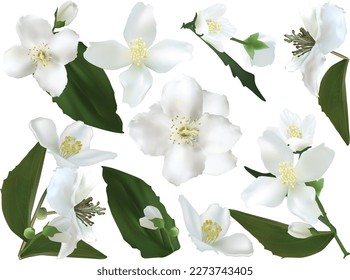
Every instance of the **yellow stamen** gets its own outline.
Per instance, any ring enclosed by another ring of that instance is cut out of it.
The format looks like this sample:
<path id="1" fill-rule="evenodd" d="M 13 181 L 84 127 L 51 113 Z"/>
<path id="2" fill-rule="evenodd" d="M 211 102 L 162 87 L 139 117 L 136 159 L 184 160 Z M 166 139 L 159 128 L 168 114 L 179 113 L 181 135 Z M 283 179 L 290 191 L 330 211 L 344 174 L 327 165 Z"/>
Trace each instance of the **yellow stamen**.
<path id="1" fill-rule="evenodd" d="M 296 183 L 296 179 L 295 170 L 292 162 L 284 162 L 280 164 L 279 163 L 279 167 L 280 179 L 282 183 L 283 184 L 287 185 L 291 188 L 294 188 Z"/>
<path id="2" fill-rule="evenodd" d="M 209 19 L 205 22 L 207 22 L 208 28 L 210 33 L 217 33 L 221 31 L 222 27 L 223 26 L 219 23 L 211 19 Z"/>
<path id="3" fill-rule="evenodd" d="M 189 144 L 193 145 L 194 143 L 198 142 L 198 137 L 200 133 L 199 128 L 200 124 L 197 120 L 193 120 L 190 118 L 176 116 L 172 121 L 173 125 L 171 127 L 170 141 L 174 144 Z"/>
<path id="4" fill-rule="evenodd" d="M 292 124 L 288 126 L 287 131 L 287 132 L 289 136 L 289 138 L 302 138 L 302 133 L 301 131 L 296 125 Z"/>
<path id="5" fill-rule="evenodd" d="M 83 145 L 82 145 L 81 141 L 80 141 L 75 138 L 70 136 L 66 136 L 64 141 L 60 144 L 60 155 L 64 157 L 65 158 L 78 154 L 81 150 Z"/>
<path id="6" fill-rule="evenodd" d="M 221 226 L 214 221 L 212 220 L 205 220 L 201 227 L 202 233 L 202 241 L 210 244 L 216 241 L 219 236 L 219 235 L 222 230 Z"/>
<path id="7" fill-rule="evenodd" d="M 129 45 L 131 52 L 131 57 L 132 61 L 135 65 L 140 66 L 143 64 L 143 61 L 146 57 L 147 59 L 147 51 L 145 43 L 142 38 L 138 38 L 140 39 L 133 39 L 129 44 Z"/>

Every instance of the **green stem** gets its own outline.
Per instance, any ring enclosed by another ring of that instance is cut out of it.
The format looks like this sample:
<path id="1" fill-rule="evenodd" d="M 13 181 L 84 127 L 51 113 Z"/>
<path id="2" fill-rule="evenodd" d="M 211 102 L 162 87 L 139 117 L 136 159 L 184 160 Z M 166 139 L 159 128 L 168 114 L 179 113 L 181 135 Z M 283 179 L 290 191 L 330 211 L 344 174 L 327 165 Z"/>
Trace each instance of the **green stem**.
<path id="1" fill-rule="evenodd" d="M 37 217 L 37 214 L 43 203 L 47 193 L 47 192 L 46 188 L 42 195 L 39 201 L 33 216 L 31 220 L 30 225 L 29 227 L 33 227 Z M 20 255 L 25 246 L 26 246 L 27 242 L 24 240 L 22 243 L 19 251 L 18 254 L 19 259 L 21 259 Z"/>
<path id="2" fill-rule="evenodd" d="M 330 52 L 334 55 L 339 57 L 340 58 L 344 59 L 349 60 L 349 58 L 337 52 L 334 51 Z"/>
<path id="3" fill-rule="evenodd" d="M 350 252 L 347 251 L 341 241 L 338 235 L 337 236 L 337 231 L 335 227 L 332 225 L 327 216 L 327 214 L 322 204 L 317 195 L 316 196 L 316 201 L 320 210 L 322 214 L 322 216 L 318 219 L 322 222 L 326 225 L 327 225 L 334 235 L 335 238 L 338 244 L 344 255 L 344 258 L 350 255 Z"/>
<path id="4" fill-rule="evenodd" d="M 249 43 L 246 42 L 233 37 L 231 37 L 230 40 L 234 41 L 243 45 L 247 45 Z"/>

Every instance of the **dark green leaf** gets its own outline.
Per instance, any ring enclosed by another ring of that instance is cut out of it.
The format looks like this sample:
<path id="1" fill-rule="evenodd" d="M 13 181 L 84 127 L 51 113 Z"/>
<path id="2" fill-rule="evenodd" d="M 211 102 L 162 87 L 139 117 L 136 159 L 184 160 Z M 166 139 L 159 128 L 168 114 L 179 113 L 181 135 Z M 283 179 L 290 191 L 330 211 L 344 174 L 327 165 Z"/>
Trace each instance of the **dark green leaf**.
<path id="1" fill-rule="evenodd" d="M 193 32 L 204 42 L 213 50 L 226 66 L 229 66 L 233 77 L 238 77 L 238 78 L 241 82 L 243 86 L 248 87 L 255 95 L 261 99 L 261 100 L 266 101 L 262 94 L 260 92 L 256 85 L 255 80 L 255 76 L 251 73 L 246 71 L 234 60 L 228 55 L 224 52 L 220 52 L 216 49 L 209 43 L 204 40 L 201 35 L 197 34 L 195 30 L 195 23 L 197 15 L 196 15 L 193 21 L 185 24 L 181 27 L 185 29 L 189 29 Z"/>
<path id="2" fill-rule="evenodd" d="M 53 98 L 53 101 L 56 102 L 63 112 L 75 120 L 80 120 L 89 125 L 109 131 L 121 133 L 122 132 L 122 122 L 120 118 L 116 113 L 117 107 L 113 89 L 108 78 L 103 70 L 91 64 L 84 59 L 83 54 L 86 50 L 86 46 L 80 42 L 78 46 L 78 56 L 74 61 L 66 65 L 67 74 L 68 78 L 68 82 L 66 87 L 62 94 L 58 97 Z"/>
<path id="3" fill-rule="evenodd" d="M 320 180 L 308 182 L 304 183 L 308 186 L 310 186 L 314 188 L 316 192 L 316 195 L 319 196 L 324 185 L 324 180 L 322 177 Z"/>
<path id="4" fill-rule="evenodd" d="M 345 59 L 331 66 L 324 76 L 322 80 L 320 85 L 319 96 L 319 104 L 322 110 L 327 116 L 330 120 L 346 144 L 349 145 L 350 139 L 349 135 L 349 131 L 348 110 L 347 105 L 346 86 L 345 81 L 348 62 L 349 60 Z"/>
<path id="5" fill-rule="evenodd" d="M 107 192 L 109 207 L 117 225 L 125 241 L 129 243 L 132 247 L 140 250 L 142 257 L 146 258 L 159 257 L 163 257 L 168 255 L 179 249 L 180 247 L 177 237 L 172 237 L 172 233 L 167 231 L 175 226 L 174 220 L 168 215 L 165 208 L 150 186 L 140 179 L 126 173 L 107 167 L 103 167 L 103 175 L 104 179 L 107 184 Z M 140 226 L 139 219 L 144 216 L 143 211 L 145 207 L 150 205 L 159 209 L 165 222 L 164 229 L 150 230 Z"/>
<path id="6" fill-rule="evenodd" d="M 313 236 L 303 239 L 296 238 L 288 234 L 288 225 L 264 218 L 234 210 L 230 210 L 231 216 L 256 238 L 263 245 L 265 249 L 270 251 L 275 255 L 282 257 L 295 257 L 299 258 L 309 256 L 318 253 L 324 249 L 334 237 L 333 233 L 329 231 L 325 231 L 313 232 Z"/>
<path id="7" fill-rule="evenodd" d="M 250 173 L 250 174 L 256 178 L 261 177 L 259 176 L 272 177 L 276 177 L 273 174 L 269 173 L 262 173 L 252 169 L 246 166 L 244 166 L 245 170 Z"/>
<path id="8" fill-rule="evenodd" d="M 27 243 L 19 255 L 20 259 L 37 256 L 43 255 L 50 256 L 57 256 L 60 249 L 61 243 L 51 241 L 47 238 L 41 233 L 39 233 L 31 240 Z M 74 251 L 69 257 L 82 258 L 105 259 L 106 257 L 105 255 L 94 248 L 88 244 L 82 241 L 78 241 L 77 247 Z"/>
<path id="9" fill-rule="evenodd" d="M 31 226 L 31 216 L 34 202 L 36 195 L 46 151 L 46 149 L 42 147 L 37 143 L 18 165 L 13 170 L 9 172 L 8 176 L 4 181 L 2 188 L 2 208 L 4 216 L 8 225 L 13 232 L 22 239 L 25 240 L 24 232 L 26 228 Z"/>

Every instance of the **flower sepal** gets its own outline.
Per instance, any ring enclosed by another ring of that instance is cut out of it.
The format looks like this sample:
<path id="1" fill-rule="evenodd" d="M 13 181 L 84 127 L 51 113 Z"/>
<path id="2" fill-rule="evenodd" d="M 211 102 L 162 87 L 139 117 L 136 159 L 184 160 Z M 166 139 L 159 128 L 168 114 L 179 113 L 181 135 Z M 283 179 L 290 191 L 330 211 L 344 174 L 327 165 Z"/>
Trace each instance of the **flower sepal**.
<path id="1" fill-rule="evenodd" d="M 243 44 L 244 48 L 252 60 L 254 59 L 255 53 L 256 50 L 260 50 L 269 48 L 267 44 L 260 40 L 259 39 L 259 33 L 255 33 L 251 35 L 246 39 L 244 41 L 245 43 Z"/>

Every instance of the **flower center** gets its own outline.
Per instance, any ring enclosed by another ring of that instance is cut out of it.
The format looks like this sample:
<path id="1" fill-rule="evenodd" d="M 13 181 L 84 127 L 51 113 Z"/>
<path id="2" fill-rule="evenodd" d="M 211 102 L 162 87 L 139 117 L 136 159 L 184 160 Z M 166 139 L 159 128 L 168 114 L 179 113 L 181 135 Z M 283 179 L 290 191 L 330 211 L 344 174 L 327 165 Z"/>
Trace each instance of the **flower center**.
<path id="1" fill-rule="evenodd" d="M 280 179 L 282 183 L 283 184 L 287 185 L 291 188 L 294 188 L 296 183 L 296 179 L 295 170 L 292 162 L 284 162 L 280 164 L 279 163 L 279 167 Z"/>
<path id="2" fill-rule="evenodd" d="M 45 67 L 51 62 L 52 58 L 51 54 L 50 53 L 50 49 L 47 44 L 42 43 L 41 45 L 35 46 L 31 49 L 30 49 L 28 54 L 31 58 L 34 63 L 38 66 L 42 66 Z"/>
<path id="3" fill-rule="evenodd" d="M 298 127 L 296 125 L 292 124 L 288 126 L 287 131 L 287 132 L 289 136 L 289 138 L 302 138 L 302 133 Z"/>
<path id="4" fill-rule="evenodd" d="M 198 142 L 198 137 L 200 133 L 199 128 L 200 124 L 198 120 L 194 120 L 190 118 L 176 116 L 172 121 L 170 140 L 173 144 L 189 144 L 193 145 L 194 143 Z"/>
<path id="5" fill-rule="evenodd" d="M 219 236 L 219 235 L 222 230 L 221 226 L 212 220 L 205 220 L 202 225 L 201 227 L 202 233 L 202 241 L 210 244 L 216 241 Z"/>
<path id="6" fill-rule="evenodd" d="M 99 207 L 100 203 L 98 201 L 95 206 L 92 202 L 93 198 L 89 196 L 89 198 L 83 200 L 78 204 L 74 207 L 74 210 L 77 218 L 86 226 L 91 226 L 95 223 L 91 221 L 92 216 L 93 218 L 96 214 L 99 215 L 104 215 L 105 213 L 106 208 L 103 208 Z"/>
<path id="7" fill-rule="evenodd" d="M 315 41 L 310 34 L 310 33 L 303 28 L 300 28 L 300 31 L 297 35 L 294 30 L 293 30 L 291 35 L 284 35 L 286 38 L 284 40 L 289 43 L 293 43 L 293 44 L 296 48 L 296 50 L 291 52 L 293 55 L 299 57 L 303 55 L 311 50 L 315 44 Z"/>
<path id="8" fill-rule="evenodd" d="M 147 58 L 147 52 L 146 45 L 142 38 L 138 38 L 140 39 L 133 39 L 129 44 L 129 45 L 131 52 L 131 57 L 132 61 L 135 65 L 140 66 L 142 65 L 144 59 Z"/>
<path id="9" fill-rule="evenodd" d="M 219 23 L 211 19 L 209 19 L 205 22 L 207 22 L 208 28 L 210 33 L 217 33 L 221 31 L 222 27 L 223 26 Z"/>
<path id="10" fill-rule="evenodd" d="M 66 136 L 64 141 L 60 144 L 60 155 L 64 157 L 65 158 L 78 154 L 81 150 L 83 145 L 82 145 L 81 141 L 80 141 L 75 138 L 70 136 Z"/>

